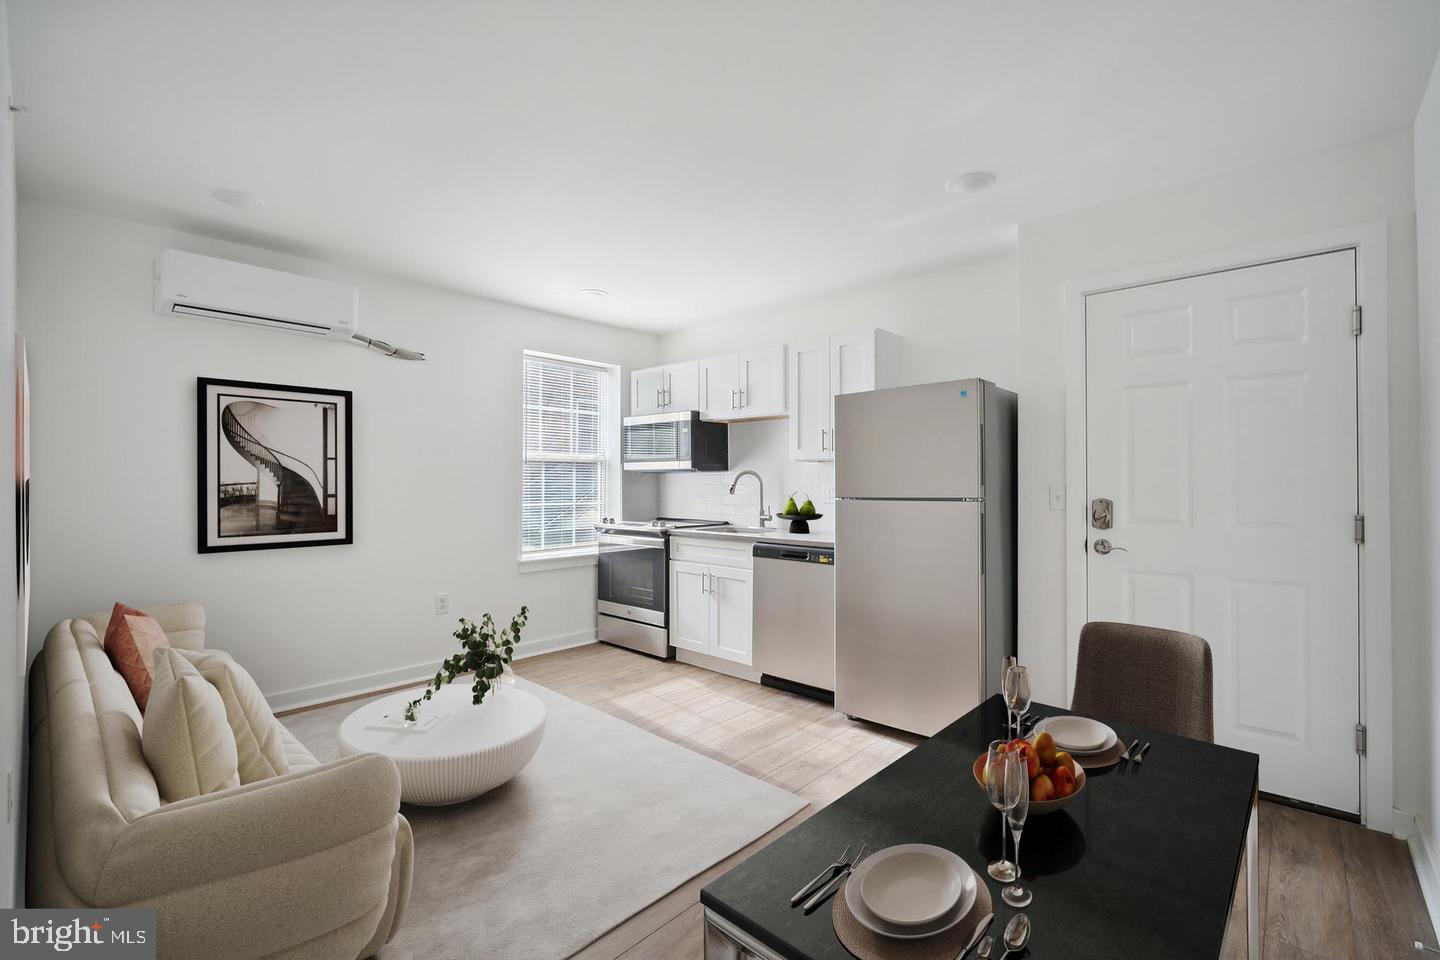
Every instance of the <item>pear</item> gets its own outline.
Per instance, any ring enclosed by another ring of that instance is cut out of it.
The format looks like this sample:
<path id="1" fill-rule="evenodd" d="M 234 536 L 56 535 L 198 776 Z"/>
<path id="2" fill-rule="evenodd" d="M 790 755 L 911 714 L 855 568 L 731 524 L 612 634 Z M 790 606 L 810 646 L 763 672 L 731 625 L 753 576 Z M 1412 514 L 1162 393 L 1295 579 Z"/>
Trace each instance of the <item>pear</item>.
<path id="1" fill-rule="evenodd" d="M 795 515 L 800 512 L 792 495 L 786 502 L 782 513 L 785 515 Z"/>
<path id="2" fill-rule="evenodd" d="M 809 517 L 815 515 L 817 511 L 812 501 L 808 499 L 800 506 L 799 513 L 803 516 Z"/>

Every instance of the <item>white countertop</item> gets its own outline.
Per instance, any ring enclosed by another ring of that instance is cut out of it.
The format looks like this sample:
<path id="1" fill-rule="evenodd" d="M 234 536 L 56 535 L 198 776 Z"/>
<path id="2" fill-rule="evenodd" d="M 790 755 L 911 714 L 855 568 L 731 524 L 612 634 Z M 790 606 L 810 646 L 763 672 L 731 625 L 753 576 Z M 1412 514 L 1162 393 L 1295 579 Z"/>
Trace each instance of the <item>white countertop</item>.
<path id="1" fill-rule="evenodd" d="M 734 541 L 778 543 L 797 546 L 834 547 L 834 530 L 823 530 L 805 534 L 793 534 L 788 532 L 789 521 L 782 521 L 782 526 L 761 533 L 754 530 L 736 530 L 723 527 L 709 528 L 695 528 L 672 531 L 670 536 Z"/>

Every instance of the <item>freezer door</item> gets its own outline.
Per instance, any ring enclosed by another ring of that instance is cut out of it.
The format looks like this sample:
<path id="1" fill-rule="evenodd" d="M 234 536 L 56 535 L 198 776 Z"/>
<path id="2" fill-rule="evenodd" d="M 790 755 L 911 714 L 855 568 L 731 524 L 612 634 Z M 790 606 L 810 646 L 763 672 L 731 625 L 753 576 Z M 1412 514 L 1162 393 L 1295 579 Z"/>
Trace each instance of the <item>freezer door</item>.
<path id="1" fill-rule="evenodd" d="M 983 381 L 965 380 L 842 395 L 835 397 L 835 450 L 837 496 L 845 498 L 975 499 L 982 497 L 980 433 Z"/>
<path id="2" fill-rule="evenodd" d="M 836 565 L 836 709 L 846 714 L 929 737 L 977 705 L 982 699 L 983 616 L 980 565 L 980 502 L 844 501 L 837 502 L 836 553 L 844 561 Z"/>

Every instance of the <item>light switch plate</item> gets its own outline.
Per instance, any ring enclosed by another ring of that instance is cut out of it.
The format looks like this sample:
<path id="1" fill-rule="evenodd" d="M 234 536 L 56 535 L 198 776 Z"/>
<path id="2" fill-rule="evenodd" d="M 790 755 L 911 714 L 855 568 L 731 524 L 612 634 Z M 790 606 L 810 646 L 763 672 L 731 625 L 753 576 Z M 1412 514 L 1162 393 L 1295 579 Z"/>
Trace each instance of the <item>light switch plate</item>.
<path id="1" fill-rule="evenodd" d="M 448 615 L 450 612 L 450 595 L 447 593 L 437 593 L 435 596 L 435 615 Z"/>
<path id="2" fill-rule="evenodd" d="M 1049 488 L 1049 506 L 1051 511 L 1064 511 L 1066 507 L 1066 503 L 1065 486 L 1052 484 Z"/>

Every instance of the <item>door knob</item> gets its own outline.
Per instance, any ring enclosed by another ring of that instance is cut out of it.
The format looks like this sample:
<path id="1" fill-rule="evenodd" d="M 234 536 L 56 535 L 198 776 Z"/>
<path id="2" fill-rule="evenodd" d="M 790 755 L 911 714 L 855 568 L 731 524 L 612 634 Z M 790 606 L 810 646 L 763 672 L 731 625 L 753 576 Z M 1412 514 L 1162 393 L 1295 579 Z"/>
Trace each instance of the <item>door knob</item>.
<path id="1" fill-rule="evenodd" d="M 1102 538 L 1094 541 L 1093 549 L 1098 554 L 1103 555 L 1107 555 L 1113 551 L 1128 552 L 1127 548 L 1115 546 L 1107 539 Z"/>

